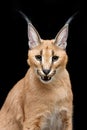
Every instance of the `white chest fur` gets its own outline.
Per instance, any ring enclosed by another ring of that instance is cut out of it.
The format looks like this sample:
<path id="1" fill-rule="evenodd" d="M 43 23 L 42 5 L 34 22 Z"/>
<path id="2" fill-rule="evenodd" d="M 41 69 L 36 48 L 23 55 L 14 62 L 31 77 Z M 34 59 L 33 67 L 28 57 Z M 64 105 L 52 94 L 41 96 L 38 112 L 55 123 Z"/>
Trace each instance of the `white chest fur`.
<path id="1" fill-rule="evenodd" d="M 45 123 L 43 125 L 41 130 L 60 130 L 63 124 L 60 113 L 63 111 L 67 112 L 67 109 L 66 108 L 62 108 L 59 112 L 58 108 L 55 108 L 53 112 L 48 114 L 48 116 L 46 116 L 45 121 Z"/>

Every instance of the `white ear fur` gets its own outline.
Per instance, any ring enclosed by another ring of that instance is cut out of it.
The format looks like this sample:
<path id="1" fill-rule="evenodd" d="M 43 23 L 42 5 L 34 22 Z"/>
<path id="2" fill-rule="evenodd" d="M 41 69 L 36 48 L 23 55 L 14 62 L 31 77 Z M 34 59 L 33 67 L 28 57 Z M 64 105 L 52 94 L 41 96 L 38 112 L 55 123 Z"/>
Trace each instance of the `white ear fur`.
<path id="1" fill-rule="evenodd" d="M 68 30 L 68 24 L 65 24 L 63 28 L 60 30 L 55 39 L 55 44 L 61 48 L 64 49 L 66 49 L 67 44 Z"/>
<path id="2" fill-rule="evenodd" d="M 40 43 L 40 37 L 37 31 L 34 26 L 30 23 L 28 23 L 28 34 L 29 44 L 28 42 L 29 46 L 30 50 L 31 49 L 39 45 Z"/>

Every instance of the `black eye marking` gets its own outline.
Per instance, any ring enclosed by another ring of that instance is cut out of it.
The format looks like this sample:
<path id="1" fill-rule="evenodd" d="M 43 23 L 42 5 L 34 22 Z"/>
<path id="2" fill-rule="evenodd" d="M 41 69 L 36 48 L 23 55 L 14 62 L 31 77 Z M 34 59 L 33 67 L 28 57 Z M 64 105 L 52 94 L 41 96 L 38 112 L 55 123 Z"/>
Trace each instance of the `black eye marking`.
<path id="1" fill-rule="evenodd" d="M 35 57 L 38 61 L 42 61 L 42 56 L 40 55 L 36 55 Z"/>
<path id="2" fill-rule="evenodd" d="M 55 54 L 52 58 L 52 62 L 54 62 L 58 60 L 59 56 L 55 56 Z"/>

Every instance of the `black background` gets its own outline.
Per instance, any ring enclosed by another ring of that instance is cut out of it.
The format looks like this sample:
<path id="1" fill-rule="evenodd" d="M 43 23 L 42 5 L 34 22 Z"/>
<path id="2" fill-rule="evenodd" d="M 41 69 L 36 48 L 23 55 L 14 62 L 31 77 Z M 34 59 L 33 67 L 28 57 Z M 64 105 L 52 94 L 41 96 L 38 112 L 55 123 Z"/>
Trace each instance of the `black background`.
<path id="1" fill-rule="evenodd" d="M 86 72 L 86 55 L 85 51 L 86 47 L 86 19 L 85 2 L 83 1 L 73 1 L 45 0 L 37 1 L 39 0 L 23 0 L 25 1 L 17 0 L 13 0 L 11 1 L 5 1 L 4 0 L 2 4 L 0 4 L 2 8 L 0 12 L 1 12 L 1 17 L 0 32 L 1 36 L 0 43 L 0 107 L 2 106 L 5 100 L 8 93 L 15 83 L 19 80 L 25 75 L 28 68 L 27 61 L 28 45 L 27 28 L 27 24 L 26 22 L 21 16 L 18 12 L 18 10 L 20 10 L 26 14 L 32 22 L 32 23 L 38 31 L 40 35 L 43 39 L 50 39 L 55 37 L 57 33 L 65 23 L 69 17 L 71 17 L 74 13 L 78 11 L 78 13 L 70 24 L 69 29 L 68 45 L 66 50 L 69 57 L 67 68 L 70 74 L 71 81 L 72 85 L 72 89 L 74 97 L 74 111 L 73 120 L 74 130 L 78 130 L 86 128 L 83 122 L 83 115 L 85 115 L 86 108 L 85 105 L 84 101 L 86 100 L 85 94 L 86 90 L 85 79 L 86 76 L 84 76 Z"/>

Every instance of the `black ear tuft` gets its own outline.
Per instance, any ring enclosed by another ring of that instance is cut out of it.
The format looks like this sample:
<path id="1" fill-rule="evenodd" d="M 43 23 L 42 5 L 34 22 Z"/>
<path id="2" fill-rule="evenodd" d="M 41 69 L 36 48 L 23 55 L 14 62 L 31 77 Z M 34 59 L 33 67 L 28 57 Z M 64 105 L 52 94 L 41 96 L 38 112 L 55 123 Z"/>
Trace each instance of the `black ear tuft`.
<path id="1" fill-rule="evenodd" d="M 70 23 L 73 19 L 78 13 L 77 11 L 76 13 L 71 16 L 67 21 L 60 31 L 58 33 L 55 39 L 55 45 L 56 45 L 63 49 L 66 49 L 67 44 L 68 32 L 68 28 Z"/>
<path id="2" fill-rule="evenodd" d="M 30 24 L 28 23 L 32 24 L 28 17 L 21 11 L 18 11 L 25 20 L 26 20 L 27 24 Z"/>
<path id="3" fill-rule="evenodd" d="M 40 41 L 40 36 L 36 29 L 32 24 L 30 20 L 28 18 L 22 11 L 18 11 L 21 15 L 26 21 L 28 25 L 28 37 L 29 43 L 28 41 L 29 49 L 31 49 L 39 45 Z"/>
<path id="4" fill-rule="evenodd" d="M 78 11 L 76 12 L 66 21 L 65 25 L 68 24 L 69 26 L 70 23 L 79 12 Z"/>

